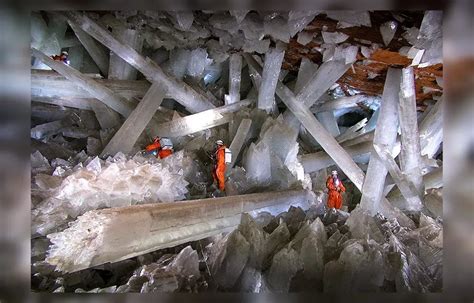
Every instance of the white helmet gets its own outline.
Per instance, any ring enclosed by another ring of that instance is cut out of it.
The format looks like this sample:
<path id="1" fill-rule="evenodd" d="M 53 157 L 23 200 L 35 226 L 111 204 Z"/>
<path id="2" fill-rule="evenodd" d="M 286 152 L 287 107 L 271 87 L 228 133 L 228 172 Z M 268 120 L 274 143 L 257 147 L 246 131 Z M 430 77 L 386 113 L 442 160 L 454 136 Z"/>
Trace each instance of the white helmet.
<path id="1" fill-rule="evenodd" d="M 61 53 L 67 56 L 68 56 L 68 52 L 66 51 L 62 51 Z"/>
<path id="2" fill-rule="evenodd" d="M 339 173 L 335 170 L 334 170 L 330 173 L 333 175 Z"/>
<path id="3" fill-rule="evenodd" d="M 216 143 L 218 145 L 223 145 L 224 144 L 222 140 L 217 140 Z"/>

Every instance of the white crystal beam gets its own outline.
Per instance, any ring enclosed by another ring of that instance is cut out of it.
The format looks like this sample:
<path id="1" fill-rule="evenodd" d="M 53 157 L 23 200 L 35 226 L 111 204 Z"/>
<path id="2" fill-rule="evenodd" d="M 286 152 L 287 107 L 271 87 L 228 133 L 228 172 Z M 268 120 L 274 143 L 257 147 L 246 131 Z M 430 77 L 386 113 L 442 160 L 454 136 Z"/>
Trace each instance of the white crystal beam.
<path id="1" fill-rule="evenodd" d="M 250 129 L 252 123 L 252 119 L 242 119 L 242 120 L 239 126 L 236 134 L 229 148 L 232 152 L 232 161 L 229 167 L 232 168 L 235 164 L 235 162 L 245 142 Z"/>
<path id="2" fill-rule="evenodd" d="M 131 80 L 136 80 L 137 76 L 137 70 L 128 63 L 121 58 L 112 51 L 110 54 L 110 58 L 108 79 Z M 114 28 L 113 34 L 116 38 L 120 42 L 131 47 L 139 53 L 140 53 L 143 45 L 143 38 L 139 35 L 139 31 L 126 28 Z"/>
<path id="3" fill-rule="evenodd" d="M 334 161 L 359 190 L 362 190 L 365 176 L 364 173 L 351 157 L 323 127 L 305 105 L 298 101 L 292 92 L 285 86 L 280 81 L 277 85 L 276 93 L 295 116 L 327 153 L 332 157 Z M 414 222 L 405 215 L 398 209 L 393 207 L 385 197 L 381 202 L 377 210 L 388 218 L 397 218 L 401 225 L 414 228 Z M 261 68 L 255 60 L 248 53 L 243 55 L 249 65 L 252 65 L 256 73 L 261 73 Z"/>
<path id="4" fill-rule="evenodd" d="M 398 113 L 399 95 L 401 75 L 401 71 L 398 69 L 389 68 L 385 82 L 379 116 L 375 130 L 374 137 L 374 144 L 391 147 L 395 144 L 397 136 L 398 124 Z M 375 215 L 380 207 L 380 203 L 383 197 L 383 193 L 387 169 L 383 162 L 377 157 L 371 157 L 367 171 L 365 181 L 362 190 L 362 195 L 360 205 L 374 215 Z"/>
<path id="5" fill-rule="evenodd" d="M 377 158 L 382 161 L 386 168 L 389 172 L 399 189 L 402 194 L 408 203 L 407 210 L 414 211 L 420 211 L 423 205 L 420 197 L 415 186 L 399 168 L 391 154 L 387 151 L 388 147 L 377 144 L 374 144 L 374 149 L 378 156 L 372 158 Z"/>
<path id="6" fill-rule="evenodd" d="M 62 62 L 56 61 L 37 50 L 32 47 L 32 55 L 76 84 L 93 96 L 117 112 L 126 117 L 131 113 L 132 109 L 131 105 L 127 101 L 126 99 L 116 94 L 108 88 L 102 85 Z"/>
<path id="7" fill-rule="evenodd" d="M 90 211 L 78 218 L 70 227 L 63 232 L 47 235 L 53 244 L 49 249 L 46 261 L 62 272 L 73 272 L 109 262 L 116 262 L 160 249 L 174 246 L 188 242 L 195 241 L 225 232 L 229 232 L 236 228 L 240 221 L 241 214 L 246 212 L 253 213 L 275 209 L 284 211 L 291 205 L 300 205 L 304 208 L 308 208 L 312 197 L 311 192 L 304 190 L 291 190 L 289 191 L 271 192 L 169 203 L 161 203 L 97 210 Z"/>
<path id="8" fill-rule="evenodd" d="M 399 118 L 401 134 L 401 150 L 399 158 L 401 171 L 406 175 L 409 181 L 413 183 L 417 192 L 420 197 L 424 191 L 423 187 L 422 172 L 422 162 L 420 150 L 420 139 L 418 129 L 416 104 L 415 79 L 413 67 L 408 67 L 403 69 L 402 70 L 402 74 L 400 95 Z"/>
<path id="9" fill-rule="evenodd" d="M 240 54 L 235 53 L 230 56 L 229 61 L 229 92 L 228 99 L 226 104 L 234 103 L 240 101 L 240 90 L 241 78 L 242 62 L 242 58 Z"/>
<path id="10" fill-rule="evenodd" d="M 246 99 L 236 103 L 205 111 L 163 123 L 157 126 L 155 132 L 151 135 L 156 136 L 176 137 L 183 136 L 207 129 L 227 123 L 232 120 L 232 115 L 228 114 L 238 111 L 243 107 L 248 106 L 254 101 L 250 99 Z"/>
<path id="11" fill-rule="evenodd" d="M 320 151 L 320 152 L 302 155 L 300 158 L 306 174 L 307 173 L 315 172 L 321 169 L 334 165 L 334 161 L 329 154 L 324 151 Z M 355 162 L 361 162 L 358 160 L 364 158 L 363 156 L 369 155 L 372 149 L 373 143 L 370 141 L 347 147 L 346 151 L 353 158 Z"/>
<path id="12" fill-rule="evenodd" d="M 443 99 L 441 99 L 432 107 L 430 111 L 425 117 L 420 124 L 419 128 L 421 155 L 426 155 L 432 159 L 439 149 L 443 139 Z"/>
<path id="13" fill-rule="evenodd" d="M 166 93 L 166 90 L 161 83 L 155 81 L 145 96 L 133 111 L 104 149 L 101 154 L 102 157 L 109 155 L 114 155 L 118 152 L 129 153 L 139 137 L 154 115 L 163 100 Z"/>
<path id="14" fill-rule="evenodd" d="M 195 113 L 216 107 L 204 96 L 200 95 L 183 82 L 173 78 L 168 75 L 155 63 L 151 60 L 144 57 L 131 47 L 120 43 L 113 35 L 83 14 L 69 11 L 65 13 L 70 21 L 76 24 L 86 32 L 104 45 L 143 74 L 149 81 L 153 82 L 158 81 L 163 83 L 168 92 L 168 96 L 174 99 L 188 109 L 189 112 Z"/>
<path id="15" fill-rule="evenodd" d="M 275 91 L 277 83 L 279 78 L 281 67 L 283 60 L 285 52 L 277 48 L 275 48 L 270 50 L 266 53 L 265 58 L 263 72 L 261 73 L 262 77 L 261 83 L 258 92 L 258 108 L 270 112 L 273 110 L 275 102 Z"/>
<path id="16" fill-rule="evenodd" d="M 70 26 L 81 43 L 87 51 L 99 68 L 103 75 L 107 77 L 108 73 L 109 63 L 109 58 L 107 54 L 107 50 L 95 40 L 74 23 L 68 21 L 69 26 Z"/>
<path id="17" fill-rule="evenodd" d="M 71 81 L 55 71 L 47 70 L 31 70 L 31 96 L 34 101 L 49 103 L 47 101 L 53 102 L 57 99 L 71 100 L 72 99 L 87 99 L 94 98 L 94 96 L 79 86 L 75 85 L 75 81 Z M 88 74 L 83 74 L 83 76 L 90 78 L 128 100 L 141 99 L 145 94 L 151 85 L 148 81 L 144 80 L 131 81 L 123 80 L 115 80 L 94 78 L 94 75 Z"/>

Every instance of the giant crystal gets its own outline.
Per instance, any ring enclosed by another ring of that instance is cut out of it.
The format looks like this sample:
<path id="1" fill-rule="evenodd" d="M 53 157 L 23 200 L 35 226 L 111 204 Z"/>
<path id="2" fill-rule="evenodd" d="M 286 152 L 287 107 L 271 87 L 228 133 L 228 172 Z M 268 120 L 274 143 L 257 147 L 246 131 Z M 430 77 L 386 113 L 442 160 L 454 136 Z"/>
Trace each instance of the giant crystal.
<path id="1" fill-rule="evenodd" d="M 275 100 L 275 90 L 280 72 L 281 67 L 285 52 L 281 49 L 275 48 L 266 53 L 264 66 L 262 74 L 262 80 L 259 88 L 258 95 L 258 108 L 264 110 L 268 112 L 272 111 L 274 106 Z"/>
<path id="2" fill-rule="evenodd" d="M 76 70 L 61 62 L 55 61 L 41 52 L 35 49 L 32 49 L 33 55 L 60 73 L 65 77 L 79 85 L 95 97 L 114 110 L 126 117 L 131 113 L 132 109 L 126 99 L 114 93 L 109 89 L 90 78 L 85 76 Z"/>
<path id="3" fill-rule="evenodd" d="M 188 183 L 184 178 L 184 173 L 181 167 L 191 160 L 184 156 L 182 152 L 178 152 L 164 161 L 157 162 L 151 157 L 149 161 L 144 158 L 135 158 L 129 159 L 119 154 L 113 158 L 103 161 L 96 157 L 84 167 L 81 163 L 75 169 L 66 171 L 59 186 L 49 191 L 47 196 L 33 211 L 32 226 L 32 233 L 46 234 L 66 222 L 71 218 L 75 218 L 89 210 L 105 207 L 114 207 L 163 201 L 181 200 L 185 198 Z M 38 176 L 36 182 L 41 182 L 45 177 Z"/>
<path id="4" fill-rule="evenodd" d="M 100 156 L 114 155 L 118 152 L 129 153 L 135 144 L 138 138 L 152 118 L 162 101 L 166 93 L 166 92 L 162 84 L 155 82 L 141 101 L 107 145 L 102 152 Z"/>
<path id="5" fill-rule="evenodd" d="M 443 140 L 443 117 L 444 105 L 443 99 L 441 99 L 433 106 L 429 112 L 421 122 L 419 126 L 420 144 L 421 151 L 421 155 L 426 155 L 430 158 L 433 158 L 438 151 Z"/>
<path id="6" fill-rule="evenodd" d="M 377 291 L 383 285 L 384 279 L 384 262 L 382 252 L 380 246 L 372 240 L 360 240 L 347 245 L 343 250 L 338 260 L 327 263 L 324 272 L 324 292 L 334 292 L 347 291 L 351 292 L 362 291 Z"/>
<path id="7" fill-rule="evenodd" d="M 108 75 L 109 79 L 131 80 L 135 80 L 137 77 L 137 70 L 125 61 L 112 51 L 110 53 L 110 59 Z M 139 31 L 127 28 L 115 27 L 113 30 L 113 34 L 116 39 L 122 43 L 131 47 L 140 53 L 143 45 L 143 39 L 141 36 Z M 75 23 L 70 22 L 71 25 Z"/>
<path id="8" fill-rule="evenodd" d="M 241 76 L 242 62 L 242 58 L 240 54 L 232 54 L 229 59 L 229 94 L 226 99 L 226 104 L 234 103 L 240 100 L 240 88 Z"/>
<path id="9" fill-rule="evenodd" d="M 390 148 L 395 144 L 398 127 L 398 108 L 401 74 L 400 70 L 390 68 L 388 71 L 383 93 L 383 100 L 374 136 L 374 144 L 382 144 Z M 377 157 L 371 157 L 369 164 L 365 181 L 362 190 L 361 206 L 368 210 L 371 214 L 375 214 L 379 210 L 379 206 L 383 197 L 382 197 L 387 169 L 381 160 Z"/>
<path id="10" fill-rule="evenodd" d="M 422 165 L 420 149 L 420 139 L 418 129 L 416 103 L 415 80 L 414 72 L 412 67 L 409 67 L 402 70 L 402 75 L 400 97 L 399 117 L 401 133 L 401 139 L 400 166 L 401 170 L 409 181 L 413 183 L 419 196 L 423 193 L 422 170 Z M 413 207 L 417 208 L 414 204 Z"/>
<path id="11" fill-rule="evenodd" d="M 250 99 L 239 101 L 239 102 L 208 110 L 198 113 L 160 124 L 152 131 L 153 135 L 161 136 L 174 137 L 182 136 L 194 133 L 220 125 L 227 123 L 233 119 L 231 113 L 239 110 L 244 107 L 248 106 L 254 101 Z"/>
<path id="12" fill-rule="evenodd" d="M 238 224 L 242 213 L 247 212 L 253 215 L 263 211 L 281 211 L 292 204 L 303 204 L 307 207 L 312 198 L 308 191 L 300 190 L 286 191 L 196 200 L 177 203 L 160 203 L 90 211 L 81 216 L 67 229 L 60 233 L 51 234 L 48 236 L 53 244 L 50 248 L 47 260 L 50 264 L 56 265 L 58 270 L 66 272 L 72 272 L 109 262 L 115 262 L 160 249 L 202 239 L 225 232 L 233 231 Z"/>
<path id="13" fill-rule="evenodd" d="M 138 53 L 130 46 L 124 45 L 112 36 L 109 32 L 81 13 L 71 12 L 66 12 L 68 19 L 79 26 L 90 35 L 110 49 L 128 63 L 138 70 L 147 78 L 152 81 L 157 81 L 162 82 L 167 89 L 170 96 L 187 108 L 190 112 L 194 113 L 216 107 L 203 96 L 192 89 L 187 85 L 181 81 L 172 78 L 165 74 L 162 69 L 151 60 L 145 58 Z"/>
<path id="14" fill-rule="evenodd" d="M 236 134 L 229 147 L 229 148 L 232 152 L 232 161 L 229 167 L 232 168 L 236 161 L 238 157 L 241 150 L 245 143 L 250 130 L 250 128 L 252 124 L 252 120 L 248 119 L 242 119 L 242 120 L 239 126 Z"/>
<path id="15" fill-rule="evenodd" d="M 91 57 L 97 65 L 102 73 L 106 76 L 108 75 L 109 63 L 109 58 L 107 54 L 106 49 L 74 23 L 68 21 L 69 26 L 72 28 L 75 34 L 81 43 L 87 51 Z"/>

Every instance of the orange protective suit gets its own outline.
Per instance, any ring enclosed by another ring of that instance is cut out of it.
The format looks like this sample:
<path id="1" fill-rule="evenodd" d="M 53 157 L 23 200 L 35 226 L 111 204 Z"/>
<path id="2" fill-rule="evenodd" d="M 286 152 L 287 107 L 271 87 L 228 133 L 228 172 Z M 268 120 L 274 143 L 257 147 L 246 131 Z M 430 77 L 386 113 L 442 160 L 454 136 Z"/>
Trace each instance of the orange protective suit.
<path id="1" fill-rule="evenodd" d="M 226 169 L 225 156 L 225 150 L 226 146 L 224 145 L 220 145 L 215 152 L 214 157 L 214 168 L 212 172 L 213 177 L 216 182 L 217 180 L 219 190 L 224 191 L 225 191 L 225 173 Z"/>
<path id="2" fill-rule="evenodd" d="M 55 61 L 67 62 L 67 56 L 66 56 L 63 54 L 59 55 L 54 55 L 50 57 Z"/>
<path id="3" fill-rule="evenodd" d="M 157 151 L 157 158 L 159 155 L 160 159 L 161 159 L 165 158 L 173 153 L 171 149 L 162 149 L 161 147 L 160 140 L 159 138 L 155 138 L 152 144 L 151 144 L 146 147 L 146 151 L 149 152 Z"/>
<path id="4" fill-rule="evenodd" d="M 328 195 L 329 195 L 327 204 L 329 208 L 333 208 L 340 209 L 342 205 L 342 197 L 341 192 L 345 192 L 345 188 L 341 181 L 339 179 L 339 185 L 336 187 L 332 176 L 329 176 L 326 182 L 326 185 L 329 191 Z"/>

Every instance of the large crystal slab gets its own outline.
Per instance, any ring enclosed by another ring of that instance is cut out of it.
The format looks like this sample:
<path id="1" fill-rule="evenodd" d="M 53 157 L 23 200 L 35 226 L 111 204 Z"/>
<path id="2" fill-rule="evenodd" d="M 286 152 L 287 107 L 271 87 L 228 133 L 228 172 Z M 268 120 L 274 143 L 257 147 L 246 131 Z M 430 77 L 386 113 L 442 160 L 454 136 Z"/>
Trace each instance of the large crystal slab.
<path id="1" fill-rule="evenodd" d="M 203 96 L 197 93 L 184 83 L 170 77 L 163 72 L 160 67 L 151 60 L 145 58 L 138 53 L 131 47 L 121 43 L 111 35 L 108 31 L 101 27 L 89 18 L 82 14 L 74 12 L 67 12 L 66 14 L 70 21 L 75 23 L 97 40 L 103 44 L 143 74 L 147 78 L 153 82 L 156 81 L 162 82 L 167 89 L 168 95 L 186 107 L 190 112 L 194 113 L 216 107 Z"/>
<path id="2" fill-rule="evenodd" d="M 275 101 L 275 90 L 280 72 L 285 52 L 278 48 L 274 48 L 266 53 L 262 75 L 262 80 L 258 92 L 258 99 L 257 108 L 270 112 L 273 110 Z"/>
<path id="3" fill-rule="evenodd" d="M 428 292 L 432 281 L 425 267 L 421 263 L 418 257 L 407 248 L 395 235 L 391 235 L 389 240 L 390 248 L 393 256 L 390 259 L 390 264 L 395 277 L 394 278 L 397 291 L 414 292 L 422 292 L 420 293 Z"/>
<path id="4" fill-rule="evenodd" d="M 350 156 L 324 128 L 316 119 L 306 106 L 300 103 L 290 90 L 280 82 L 277 85 L 277 93 L 285 104 L 308 131 L 318 142 L 326 152 L 331 155 L 335 162 L 354 184 L 361 191 L 365 176 L 363 171 L 357 165 Z M 391 206 L 387 199 L 382 199 L 381 204 L 378 210 L 388 218 L 392 218 L 396 217 L 402 226 L 413 226 L 414 222 L 410 219 L 399 210 Z M 261 68 L 255 60 L 250 56 L 244 55 L 249 65 L 252 65 L 256 73 L 260 73 Z"/>
<path id="5" fill-rule="evenodd" d="M 301 266 L 299 262 L 298 253 L 294 249 L 285 247 L 276 254 L 273 258 L 272 264 L 267 274 L 267 279 L 270 289 L 275 292 L 281 292 L 285 293 L 289 291 L 290 284 L 291 280 Z"/>
<path id="6" fill-rule="evenodd" d="M 316 114 L 316 116 L 319 121 L 333 137 L 340 135 L 340 132 L 334 112 L 330 111 L 324 111 Z"/>
<path id="7" fill-rule="evenodd" d="M 230 145 L 229 149 L 232 151 L 232 161 L 230 165 L 228 166 L 231 168 L 234 166 L 237 159 L 243 146 L 245 143 L 249 133 L 251 125 L 252 125 L 252 120 L 248 119 L 242 119 L 242 120 L 239 126 L 236 134 Z"/>
<path id="8" fill-rule="evenodd" d="M 421 151 L 421 155 L 426 155 L 430 158 L 433 158 L 438 151 L 443 140 L 443 114 L 444 110 L 443 99 L 441 99 L 433 106 L 429 112 L 421 122 L 419 126 L 420 145 Z"/>
<path id="9" fill-rule="evenodd" d="M 187 75 L 200 79 L 202 76 L 207 65 L 208 65 L 213 62 L 211 61 L 213 60 L 208 59 L 208 55 L 206 50 L 202 48 L 198 48 L 191 51 L 186 71 Z"/>
<path id="10" fill-rule="evenodd" d="M 296 96 L 297 100 L 303 103 L 305 107 L 311 107 L 334 83 L 337 80 L 342 76 L 349 67 L 343 60 L 336 60 L 323 63 L 316 72 L 312 74 L 311 78 L 305 82 L 300 91 Z M 284 114 L 284 119 L 297 130 L 299 125 L 297 120 L 291 112 L 288 109 Z"/>
<path id="11" fill-rule="evenodd" d="M 39 125 L 36 126 L 31 129 L 30 134 L 31 138 L 40 139 L 59 133 L 64 126 L 65 128 L 64 122 L 61 120 L 57 121 L 54 121 Z"/>
<path id="12" fill-rule="evenodd" d="M 101 102 L 97 100 L 93 99 L 92 98 L 89 102 L 90 105 L 95 114 L 96 117 L 102 129 L 105 129 L 114 128 L 120 125 L 121 124 L 121 120 L 119 114 L 111 109 Z"/>
<path id="13" fill-rule="evenodd" d="M 112 51 L 110 53 L 110 60 L 108 74 L 108 79 L 131 80 L 136 80 L 137 76 L 137 70 L 119 56 Z M 120 42 L 125 45 L 131 47 L 139 53 L 140 53 L 143 46 L 143 39 L 139 31 L 127 28 L 115 27 L 112 33 L 115 38 Z M 69 22 L 73 25 L 75 23 Z"/>
<path id="14" fill-rule="evenodd" d="M 161 201 L 172 201 L 184 199 L 187 192 L 184 167 L 189 167 L 190 158 L 183 156 L 183 152 L 177 152 L 163 161 L 148 163 L 136 158 L 128 160 L 124 155 L 120 153 L 106 161 L 102 161 L 98 157 L 79 164 L 73 169 L 64 169 L 58 166 L 56 170 L 62 169 L 60 186 L 53 190 L 47 191 L 44 199 L 32 212 L 32 233 L 46 234 L 89 210 L 105 207 L 112 207 L 127 206 L 142 203 L 149 203 Z"/>
<path id="15" fill-rule="evenodd" d="M 275 40 L 279 40 L 286 43 L 289 43 L 290 35 L 290 31 L 288 25 L 288 23 L 283 17 L 279 16 L 274 16 L 276 17 L 269 19 L 271 20 L 265 20 L 263 26 L 265 34 L 270 36 Z"/>
<path id="16" fill-rule="evenodd" d="M 242 62 L 242 58 L 240 54 L 232 54 L 229 59 L 229 92 L 228 99 L 226 99 L 226 104 L 234 103 L 240 100 L 240 88 L 241 76 Z"/>
<path id="17" fill-rule="evenodd" d="M 384 87 L 380 112 L 375 130 L 374 139 L 374 144 L 381 144 L 390 148 L 394 145 L 397 136 L 398 124 L 399 91 L 400 89 L 401 71 L 396 69 L 390 68 L 388 71 Z M 373 215 L 378 212 L 381 204 L 387 170 L 383 162 L 377 157 L 371 157 L 368 168 L 365 181 L 362 188 L 362 195 L 360 205 L 367 210 Z"/>
<path id="18" fill-rule="evenodd" d="M 361 95 L 357 95 L 353 96 L 347 97 L 342 97 L 332 100 L 327 101 L 321 104 L 317 104 L 311 107 L 311 112 L 316 113 L 326 111 L 334 111 L 344 109 L 348 109 L 358 108 L 357 104 L 363 102 L 365 98 L 365 96 Z M 340 115 L 340 113 L 336 114 Z"/>
<path id="19" fill-rule="evenodd" d="M 182 136 L 194 133 L 220 125 L 227 123 L 232 119 L 231 113 L 238 111 L 242 108 L 250 105 L 254 101 L 247 99 L 236 103 L 227 105 L 217 108 L 208 110 L 171 121 L 160 124 L 152 131 L 152 135 L 175 137 Z"/>
<path id="20" fill-rule="evenodd" d="M 347 291 L 351 292 L 364 291 L 378 291 L 383 284 L 384 280 L 384 260 L 381 248 L 378 244 L 372 241 L 360 240 L 345 246 L 338 260 L 327 263 L 324 270 L 324 292 L 336 292 Z"/>
<path id="21" fill-rule="evenodd" d="M 318 65 L 312 62 L 312 61 L 305 57 L 303 57 L 301 61 L 294 89 L 294 94 L 299 94 L 306 85 L 307 83 L 312 77 L 316 72 L 318 68 Z"/>
<path id="22" fill-rule="evenodd" d="M 408 205 L 404 208 L 413 211 L 420 211 L 423 205 L 420 197 L 421 193 L 417 189 L 415 185 L 409 178 L 406 174 L 403 174 L 393 158 L 387 150 L 387 146 L 383 146 L 374 143 L 374 149 L 377 154 L 379 161 L 380 159 L 387 169 L 403 195 L 407 201 Z"/>
<path id="23" fill-rule="evenodd" d="M 71 81 L 80 86 L 85 90 L 111 108 L 126 117 L 131 113 L 132 109 L 126 99 L 116 94 L 109 89 L 90 78 L 85 76 L 76 70 L 61 62 L 55 61 L 41 52 L 35 49 L 32 49 L 32 54 L 39 59 Z"/>
<path id="24" fill-rule="evenodd" d="M 309 24 L 313 21 L 314 17 L 318 14 L 318 11 L 310 10 L 296 10 L 294 11 L 290 11 L 288 14 L 288 26 L 290 33 L 290 37 L 294 37 L 297 33 L 303 30 Z"/>
<path id="25" fill-rule="evenodd" d="M 114 155 L 120 151 L 124 153 L 129 153 L 132 149 L 141 134 L 150 121 L 163 100 L 166 93 L 165 89 L 161 83 L 155 82 L 144 97 L 130 115 L 101 153 L 101 156 Z"/>
<path id="26" fill-rule="evenodd" d="M 324 32 L 321 32 L 324 42 L 330 44 L 336 44 L 341 43 L 345 41 L 349 38 L 349 36 L 343 33 L 337 32 L 328 32 L 322 31 Z"/>
<path id="27" fill-rule="evenodd" d="M 292 92 L 280 82 L 277 86 L 277 94 L 279 94 L 282 100 L 296 117 L 303 125 L 315 138 L 321 145 L 333 158 L 355 185 L 362 189 L 364 174 L 347 153 L 323 127 L 309 110 L 306 105 L 299 102 Z M 246 55 L 245 57 L 249 65 L 253 65 L 255 69 L 258 73 L 261 69 L 256 61 L 251 57 Z M 322 66 L 318 71 L 318 75 L 322 68 Z"/>
<path id="28" fill-rule="evenodd" d="M 248 260 L 251 247 L 251 245 L 244 237 L 239 230 L 235 230 L 225 237 L 219 242 L 213 245 L 209 258 L 210 268 L 211 273 L 217 284 L 224 289 L 229 289 L 233 287 L 237 281 Z"/>
<path id="29" fill-rule="evenodd" d="M 423 187 L 422 172 L 422 162 L 420 150 L 420 139 L 418 129 L 416 103 L 415 79 L 414 72 L 412 67 L 402 69 L 402 72 L 399 113 L 399 118 L 401 134 L 401 138 L 400 167 L 401 171 L 406 177 L 415 187 L 417 193 L 420 197 L 424 191 Z"/>
<path id="30" fill-rule="evenodd" d="M 261 142 L 256 145 L 252 142 L 247 152 L 244 164 L 243 163 L 247 173 L 247 177 L 259 184 L 269 184 L 271 181 L 271 165 L 270 150 L 268 146 L 263 142 Z"/>
<path id="31" fill-rule="evenodd" d="M 397 22 L 392 20 L 393 21 L 388 21 L 380 25 L 380 32 L 382 36 L 383 41 L 386 47 L 387 46 L 388 46 L 392 40 L 396 32 L 398 27 L 398 23 Z"/>
<path id="32" fill-rule="evenodd" d="M 247 241 L 250 244 L 249 257 L 247 264 L 247 266 L 257 269 L 261 269 L 263 262 L 265 249 L 267 234 L 262 227 L 258 225 L 256 221 L 248 214 L 242 214 L 240 223 L 238 229 L 242 235 Z"/>
<path id="33" fill-rule="evenodd" d="M 308 191 L 300 190 L 264 193 L 189 201 L 177 203 L 163 203 L 98 210 L 88 212 L 80 217 L 63 232 L 48 235 L 53 244 L 50 248 L 47 261 L 56 266 L 59 271 L 72 272 L 109 262 L 115 262 L 167 247 L 171 247 L 184 243 L 201 239 L 222 233 L 231 231 L 239 224 L 242 213 L 256 211 L 261 212 L 279 205 L 287 207 L 291 204 L 309 203 L 311 196 Z"/>
<path id="34" fill-rule="evenodd" d="M 109 64 L 109 57 L 107 53 L 106 49 L 74 23 L 68 21 L 69 25 L 81 43 L 87 51 L 91 57 L 97 65 L 104 76 L 108 76 Z"/>
<path id="35" fill-rule="evenodd" d="M 332 19 L 347 23 L 353 26 L 362 26 L 371 27 L 371 22 L 370 15 L 368 11 L 350 11 L 334 10 L 330 10 L 332 11 L 327 11 L 325 12 L 327 16 L 328 17 Z"/>
<path id="36" fill-rule="evenodd" d="M 316 172 L 321 169 L 329 167 L 335 163 L 329 154 L 324 151 L 321 151 L 316 153 L 306 154 L 300 156 L 301 162 L 303 166 L 306 173 Z M 370 154 L 372 149 L 373 143 L 370 141 L 364 142 L 354 145 L 345 148 L 346 152 L 353 158 L 356 163 L 366 163 L 366 158 L 365 156 Z"/>
<path id="37" fill-rule="evenodd" d="M 32 100 L 45 103 L 59 104 L 61 101 L 65 106 L 91 110 L 90 106 L 84 106 L 89 100 L 95 96 L 58 73 L 53 71 L 31 70 L 31 94 Z M 94 75 L 82 74 L 92 79 L 98 83 L 108 88 L 127 99 L 130 103 L 134 104 L 133 98 L 141 99 L 144 95 L 150 86 L 149 82 L 145 80 L 133 81 L 111 80 L 94 78 Z"/>
<path id="38" fill-rule="evenodd" d="M 312 281 L 316 280 L 317 282 L 321 283 L 323 277 L 324 267 L 323 259 L 324 257 L 324 247 L 327 240 L 326 232 L 323 224 L 318 217 L 310 226 L 310 233 L 302 242 L 299 254 L 299 258 L 302 265 L 304 269 L 304 275 L 308 280 Z"/>

